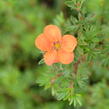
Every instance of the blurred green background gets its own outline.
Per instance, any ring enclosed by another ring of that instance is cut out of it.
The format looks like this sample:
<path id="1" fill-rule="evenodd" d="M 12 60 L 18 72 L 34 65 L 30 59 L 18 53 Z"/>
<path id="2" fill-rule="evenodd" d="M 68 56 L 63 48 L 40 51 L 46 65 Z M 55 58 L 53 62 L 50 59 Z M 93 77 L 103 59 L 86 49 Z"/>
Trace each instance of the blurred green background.
<path id="1" fill-rule="evenodd" d="M 73 105 L 69 106 L 67 102 L 58 101 L 52 96 L 50 90 L 46 91 L 36 83 L 36 80 L 40 72 L 45 72 L 43 71 L 47 70 L 47 66 L 43 64 L 39 66 L 38 62 L 42 59 L 42 56 L 39 50 L 35 48 L 34 43 L 36 36 L 42 32 L 44 26 L 52 23 L 56 16 L 58 14 L 62 11 L 65 11 L 66 8 L 64 4 L 64 0 L 0 0 L 0 109 L 73 109 Z M 87 93 L 84 99 L 88 102 L 86 103 L 84 102 L 83 106 L 77 108 L 86 109 L 109 109 L 109 88 L 105 83 L 105 81 L 100 81 L 102 82 L 98 83 L 92 87 L 90 87 L 90 90 L 88 94 Z M 95 3 L 94 7 L 98 10 L 100 9 L 98 7 Z M 91 3 L 88 3 L 89 7 L 91 7 Z M 93 7 L 88 9 L 93 11 Z M 109 77 L 109 72 L 105 75 Z M 97 79 L 95 78 L 94 82 L 96 83 Z M 90 95 L 90 91 L 92 92 L 91 97 Z M 105 96 L 105 92 L 107 96 Z M 100 71 L 103 70 L 102 68 Z M 91 1 L 94 2 L 94 0 Z M 100 90 L 103 89 L 102 91 Z"/>

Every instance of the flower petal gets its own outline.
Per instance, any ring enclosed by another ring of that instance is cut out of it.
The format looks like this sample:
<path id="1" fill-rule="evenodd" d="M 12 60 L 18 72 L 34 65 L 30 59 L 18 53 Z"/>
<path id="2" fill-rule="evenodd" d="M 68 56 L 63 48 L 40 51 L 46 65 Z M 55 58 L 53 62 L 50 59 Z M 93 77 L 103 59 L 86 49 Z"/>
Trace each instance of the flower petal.
<path id="1" fill-rule="evenodd" d="M 74 53 L 69 53 L 62 50 L 60 50 L 59 52 L 58 50 L 58 55 L 59 61 L 63 64 L 70 64 L 74 59 Z"/>
<path id="2" fill-rule="evenodd" d="M 77 40 L 74 36 L 70 35 L 64 35 L 62 39 L 62 49 L 67 52 L 72 52 L 75 48 L 77 44 Z"/>
<path id="3" fill-rule="evenodd" d="M 59 28 L 57 26 L 53 25 L 47 25 L 44 29 L 44 35 L 52 42 L 56 41 L 60 41 L 62 37 L 61 36 L 61 32 Z"/>
<path id="4" fill-rule="evenodd" d="M 44 60 L 47 65 L 52 65 L 52 64 L 57 62 L 57 51 L 53 50 L 52 51 L 46 52 L 44 55 Z"/>
<path id="5" fill-rule="evenodd" d="M 35 46 L 38 48 L 43 51 L 46 51 L 50 50 L 51 46 L 49 40 L 43 35 L 45 34 L 41 34 L 36 38 L 35 42 Z"/>

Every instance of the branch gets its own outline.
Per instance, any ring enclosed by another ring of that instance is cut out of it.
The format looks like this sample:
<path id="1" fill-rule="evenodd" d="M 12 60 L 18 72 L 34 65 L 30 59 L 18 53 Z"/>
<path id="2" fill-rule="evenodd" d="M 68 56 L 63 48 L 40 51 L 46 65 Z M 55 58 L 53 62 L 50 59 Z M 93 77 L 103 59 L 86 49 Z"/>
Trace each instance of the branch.
<path id="1" fill-rule="evenodd" d="M 86 57 L 85 56 L 81 56 L 78 60 L 74 65 L 74 73 L 76 74 L 78 70 L 78 67 L 81 62 L 86 60 Z"/>
<path id="2" fill-rule="evenodd" d="M 64 73 L 60 73 L 58 74 L 54 77 L 51 79 L 51 84 L 53 84 L 57 78 L 61 77 L 63 74 Z"/>

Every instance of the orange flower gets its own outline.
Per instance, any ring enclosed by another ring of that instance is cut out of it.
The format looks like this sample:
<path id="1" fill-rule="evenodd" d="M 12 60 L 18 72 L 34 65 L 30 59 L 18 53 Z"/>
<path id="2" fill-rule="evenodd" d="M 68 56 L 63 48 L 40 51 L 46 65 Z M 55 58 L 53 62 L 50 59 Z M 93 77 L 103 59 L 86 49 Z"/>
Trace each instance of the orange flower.
<path id="1" fill-rule="evenodd" d="M 45 52 L 44 56 L 44 60 L 47 65 L 52 65 L 54 63 L 61 62 L 59 63 L 66 64 L 70 64 L 74 59 L 74 55 L 73 51 L 75 48 L 77 44 L 77 41 L 75 37 L 71 35 L 64 35 L 63 38 L 60 30 L 57 26 L 53 25 L 47 25 L 44 29 L 43 33 L 38 36 L 35 41 L 35 45 L 41 50 Z"/>

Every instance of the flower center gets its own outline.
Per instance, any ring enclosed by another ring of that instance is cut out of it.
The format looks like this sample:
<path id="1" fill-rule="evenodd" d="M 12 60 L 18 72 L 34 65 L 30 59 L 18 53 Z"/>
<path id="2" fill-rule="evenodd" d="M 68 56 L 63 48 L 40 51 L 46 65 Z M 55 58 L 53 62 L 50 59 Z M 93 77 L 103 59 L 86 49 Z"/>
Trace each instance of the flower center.
<path id="1" fill-rule="evenodd" d="M 59 42 L 54 42 L 54 49 L 59 50 L 61 46 Z"/>

